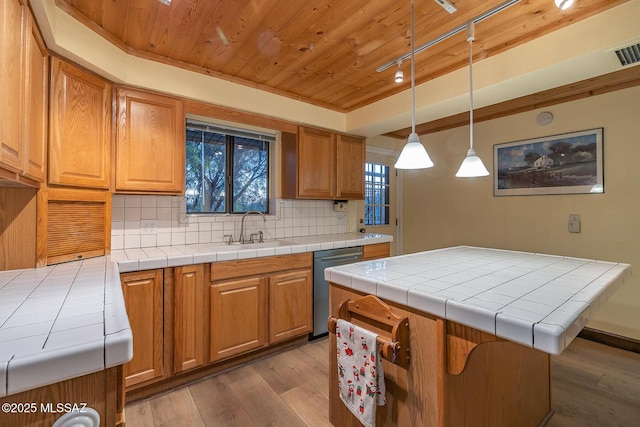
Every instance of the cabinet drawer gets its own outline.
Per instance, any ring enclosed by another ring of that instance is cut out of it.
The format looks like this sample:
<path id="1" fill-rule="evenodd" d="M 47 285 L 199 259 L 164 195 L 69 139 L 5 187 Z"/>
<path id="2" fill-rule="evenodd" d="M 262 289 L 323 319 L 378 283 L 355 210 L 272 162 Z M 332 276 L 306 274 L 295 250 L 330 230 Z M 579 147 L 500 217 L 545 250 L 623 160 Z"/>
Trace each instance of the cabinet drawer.
<path id="1" fill-rule="evenodd" d="M 311 268 L 312 264 L 312 253 L 305 253 L 303 254 L 287 255 L 267 257 L 233 261 L 229 261 L 211 264 L 211 280 L 216 281 L 234 278 L 261 275 L 275 272 L 306 268 Z"/>
<path id="2" fill-rule="evenodd" d="M 363 245 L 363 260 L 369 260 L 379 258 L 390 257 L 390 243 L 378 243 L 380 244 Z"/>

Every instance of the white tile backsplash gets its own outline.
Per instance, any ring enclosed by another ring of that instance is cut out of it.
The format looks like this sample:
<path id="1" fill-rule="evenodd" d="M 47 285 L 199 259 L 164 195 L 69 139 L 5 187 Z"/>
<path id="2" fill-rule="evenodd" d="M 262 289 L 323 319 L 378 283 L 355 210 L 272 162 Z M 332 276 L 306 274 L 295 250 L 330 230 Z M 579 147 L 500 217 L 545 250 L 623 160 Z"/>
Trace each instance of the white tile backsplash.
<path id="1" fill-rule="evenodd" d="M 241 215 L 186 215 L 184 197 L 172 196 L 114 195 L 112 203 L 112 250 L 201 243 L 216 243 L 224 241 L 224 235 L 232 234 L 235 241 L 239 238 Z M 271 204 L 272 209 L 265 222 L 260 216 L 248 216 L 245 221 L 245 238 L 261 230 L 266 240 L 342 233 L 346 233 L 348 229 L 347 213 L 333 211 L 333 201 L 297 200 L 278 200 Z M 142 223 L 156 221 L 155 232 L 142 232 Z"/>

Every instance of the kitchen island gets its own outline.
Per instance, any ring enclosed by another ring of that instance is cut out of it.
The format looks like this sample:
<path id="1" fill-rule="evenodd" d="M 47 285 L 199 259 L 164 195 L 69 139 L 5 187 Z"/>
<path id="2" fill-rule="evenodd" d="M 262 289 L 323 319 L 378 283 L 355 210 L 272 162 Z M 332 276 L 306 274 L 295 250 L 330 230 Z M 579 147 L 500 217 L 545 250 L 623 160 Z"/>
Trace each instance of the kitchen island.
<path id="1" fill-rule="evenodd" d="M 331 268 L 325 271 L 326 279 L 331 282 L 330 306 L 335 317 L 342 302 L 368 295 L 375 295 L 389 305 L 396 315 L 409 318 L 409 364 L 405 366 L 384 361 L 387 405 L 378 408 L 377 425 L 466 426 L 536 426 L 545 423 L 552 414 L 550 390 L 550 354 L 559 354 L 588 322 L 592 315 L 631 274 L 631 266 L 624 264 L 529 253 L 470 247 L 454 247 Z M 337 426 L 360 425 L 337 397 L 337 383 L 334 334 L 330 334 L 330 421 Z M 382 335 L 390 335 L 384 325 L 354 316 L 352 321 Z"/>

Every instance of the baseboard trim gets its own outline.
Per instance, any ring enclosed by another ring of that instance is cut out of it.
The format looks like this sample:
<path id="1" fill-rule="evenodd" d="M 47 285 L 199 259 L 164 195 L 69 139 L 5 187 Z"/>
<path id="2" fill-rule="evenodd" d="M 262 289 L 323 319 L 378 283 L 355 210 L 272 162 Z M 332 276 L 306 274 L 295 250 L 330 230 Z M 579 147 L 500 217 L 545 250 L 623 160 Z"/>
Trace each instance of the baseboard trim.
<path id="1" fill-rule="evenodd" d="M 578 337 L 628 351 L 640 354 L 640 340 L 638 340 L 591 328 L 584 328 L 578 335 Z"/>

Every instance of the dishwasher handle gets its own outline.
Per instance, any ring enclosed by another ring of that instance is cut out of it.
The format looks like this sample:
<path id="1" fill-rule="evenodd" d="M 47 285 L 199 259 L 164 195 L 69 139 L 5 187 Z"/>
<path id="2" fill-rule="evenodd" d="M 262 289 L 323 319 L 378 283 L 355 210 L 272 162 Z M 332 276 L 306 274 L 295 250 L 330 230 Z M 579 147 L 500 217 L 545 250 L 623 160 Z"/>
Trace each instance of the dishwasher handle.
<path id="1" fill-rule="evenodd" d="M 352 260 L 356 261 L 362 259 L 360 254 L 353 254 L 351 255 L 339 255 L 326 257 L 318 259 L 321 263 L 327 263 L 340 262 Z"/>

